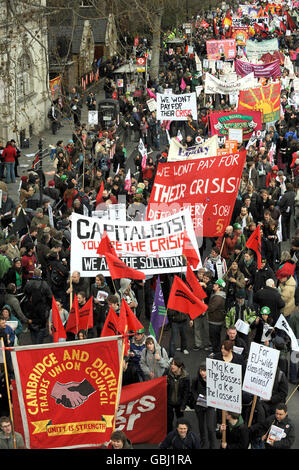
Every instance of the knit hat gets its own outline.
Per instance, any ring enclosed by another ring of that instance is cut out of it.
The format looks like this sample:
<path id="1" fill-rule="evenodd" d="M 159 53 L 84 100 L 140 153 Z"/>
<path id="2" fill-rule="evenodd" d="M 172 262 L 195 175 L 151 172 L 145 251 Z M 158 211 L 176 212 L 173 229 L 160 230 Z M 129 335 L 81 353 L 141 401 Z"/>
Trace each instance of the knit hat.
<path id="1" fill-rule="evenodd" d="M 242 299 L 245 298 L 246 294 L 244 289 L 238 289 L 240 290 L 236 291 L 236 298 Z"/>

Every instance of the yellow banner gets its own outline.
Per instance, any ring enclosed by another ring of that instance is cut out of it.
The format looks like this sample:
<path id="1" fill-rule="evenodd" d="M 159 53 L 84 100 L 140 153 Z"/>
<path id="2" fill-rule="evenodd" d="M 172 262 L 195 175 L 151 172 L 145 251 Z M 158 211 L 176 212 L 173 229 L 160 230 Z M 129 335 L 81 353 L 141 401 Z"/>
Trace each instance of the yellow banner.
<path id="1" fill-rule="evenodd" d="M 46 432 L 48 436 L 55 436 L 75 434 L 88 433 L 93 432 L 97 432 L 101 433 L 106 431 L 106 428 L 112 427 L 113 415 L 102 415 L 102 421 L 88 421 L 68 423 L 58 424 L 53 425 L 51 421 L 47 420 L 32 422 L 35 428 L 32 434 L 37 434 Z"/>

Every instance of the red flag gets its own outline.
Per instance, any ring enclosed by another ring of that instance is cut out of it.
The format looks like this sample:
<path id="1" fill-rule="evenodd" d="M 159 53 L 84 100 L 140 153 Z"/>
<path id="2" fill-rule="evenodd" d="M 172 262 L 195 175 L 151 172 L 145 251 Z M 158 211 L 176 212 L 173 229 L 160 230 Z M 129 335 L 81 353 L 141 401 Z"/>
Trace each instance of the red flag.
<path id="1" fill-rule="evenodd" d="M 104 232 L 98 247 L 97 250 L 97 254 L 99 255 L 106 256 L 107 253 L 117 257 L 117 254 L 106 231 L 104 231 Z"/>
<path id="2" fill-rule="evenodd" d="M 196 269 L 200 261 L 199 257 L 191 241 L 188 236 L 186 231 L 184 231 L 182 256 L 183 254 L 187 259 L 187 260 L 191 265 L 194 269 Z"/>
<path id="3" fill-rule="evenodd" d="M 90 297 L 90 298 L 79 311 L 79 332 L 81 329 L 86 331 L 91 328 L 93 327 L 93 297 Z"/>
<path id="4" fill-rule="evenodd" d="M 77 296 L 75 293 L 71 310 L 70 311 L 68 319 L 65 330 L 71 332 L 75 334 L 77 334 L 79 330 L 79 308 Z"/>
<path id="5" fill-rule="evenodd" d="M 167 308 L 179 311 L 188 315 L 189 315 L 192 320 L 194 319 L 206 311 L 208 307 L 205 303 L 198 299 L 194 294 L 181 279 L 177 276 L 175 276 L 171 289 L 168 301 Z"/>
<path id="6" fill-rule="evenodd" d="M 286 12 L 287 22 L 289 29 L 293 32 L 296 28 L 296 26 L 293 20 L 289 14 L 290 13 Z"/>
<path id="7" fill-rule="evenodd" d="M 144 328 L 125 300 L 126 299 L 122 299 L 121 304 L 119 319 L 118 328 L 122 333 L 125 331 L 125 327 L 127 324 L 127 331 L 132 331 L 136 332 L 137 330 L 142 329 Z"/>
<path id="8" fill-rule="evenodd" d="M 207 295 L 193 272 L 189 263 L 187 263 L 186 281 L 189 288 L 197 298 L 201 300 L 207 297 Z"/>
<path id="9" fill-rule="evenodd" d="M 66 333 L 62 322 L 56 302 L 54 296 L 52 296 L 52 316 L 53 336 L 53 342 L 59 342 L 59 339 L 63 339 L 62 338 L 66 339 Z"/>
<path id="10" fill-rule="evenodd" d="M 144 328 L 128 305 L 126 301 L 122 299 L 120 311 L 118 327 L 122 334 L 124 334 L 130 331 L 134 331 L 135 332 L 140 329 Z M 129 339 L 127 335 L 125 337 L 125 347 L 124 354 L 127 355 L 130 348 Z"/>
<path id="11" fill-rule="evenodd" d="M 245 245 L 247 248 L 251 249 L 256 252 L 257 258 L 257 266 L 259 270 L 261 267 L 261 240 L 260 225 L 258 225 L 254 232 L 252 234 L 247 241 Z"/>
<path id="12" fill-rule="evenodd" d="M 281 21 L 280 22 L 280 30 L 285 33 L 286 32 L 286 28 L 285 24 Z"/>
<path id="13" fill-rule="evenodd" d="M 128 266 L 121 260 L 116 256 L 114 256 L 110 253 L 106 253 L 105 257 L 107 262 L 110 273 L 112 279 L 118 279 L 125 278 L 142 280 L 146 278 L 145 274 Z"/>
<path id="14" fill-rule="evenodd" d="M 119 318 L 115 311 L 114 311 L 112 307 L 110 307 L 109 311 L 104 324 L 100 337 L 103 337 L 116 335 L 120 335 L 121 333 L 119 330 L 118 324 L 119 322 Z"/>
<path id="15" fill-rule="evenodd" d="M 101 185 L 99 189 L 98 193 L 96 197 L 96 207 L 99 204 L 102 197 L 102 196 L 104 189 L 104 184 L 102 179 Z"/>

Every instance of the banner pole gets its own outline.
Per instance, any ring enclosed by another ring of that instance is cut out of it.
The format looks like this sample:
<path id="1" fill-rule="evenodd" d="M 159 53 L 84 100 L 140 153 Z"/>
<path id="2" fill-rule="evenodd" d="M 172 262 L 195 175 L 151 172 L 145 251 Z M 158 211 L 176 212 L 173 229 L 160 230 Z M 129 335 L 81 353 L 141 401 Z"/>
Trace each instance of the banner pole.
<path id="1" fill-rule="evenodd" d="M 168 309 L 166 309 L 166 312 L 164 316 L 162 327 L 160 334 L 159 340 L 158 342 L 159 346 L 163 335 L 165 323 Z"/>
<path id="2" fill-rule="evenodd" d="M 8 376 L 6 359 L 5 348 L 3 339 L 1 336 L 1 346 L 3 357 L 4 366 L 5 372 L 5 378 L 7 390 L 9 406 L 10 418 L 11 419 L 13 436 L 14 449 L 16 449 L 16 439 L 14 426 L 14 422 L 12 408 L 11 400 L 9 383 Z"/>
<path id="3" fill-rule="evenodd" d="M 253 416 L 257 400 L 257 395 L 254 395 L 253 399 L 253 403 L 252 403 L 250 415 L 248 424 L 248 428 L 251 427 L 252 422 L 253 418 Z"/>
<path id="4" fill-rule="evenodd" d="M 120 400 L 120 396 L 122 383 L 123 363 L 125 348 L 126 338 L 126 334 L 128 329 L 128 325 L 126 323 L 124 334 L 122 346 L 121 358 L 120 359 L 119 373 L 117 391 L 117 397 L 115 409 L 113 424 L 112 432 L 114 432 L 115 428 L 116 418 L 117 416 L 118 404 Z"/>
<path id="5" fill-rule="evenodd" d="M 222 410 L 222 424 L 225 424 L 226 426 L 226 411 L 224 410 Z M 226 443 L 226 430 L 223 430 L 222 433 L 222 443 Z"/>

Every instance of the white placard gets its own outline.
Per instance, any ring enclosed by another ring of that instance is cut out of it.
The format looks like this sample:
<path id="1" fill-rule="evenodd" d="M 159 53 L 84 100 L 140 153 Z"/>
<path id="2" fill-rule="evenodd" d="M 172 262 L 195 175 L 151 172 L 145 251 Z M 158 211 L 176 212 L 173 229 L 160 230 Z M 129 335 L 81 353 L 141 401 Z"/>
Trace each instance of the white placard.
<path id="1" fill-rule="evenodd" d="M 94 211 L 92 211 L 92 217 L 95 217 L 103 219 L 103 218 L 111 220 L 116 220 L 125 221 L 126 219 L 126 205 L 124 204 L 111 204 L 113 205 L 108 205 L 106 206 L 102 209 Z M 89 215 L 87 214 L 83 214 L 87 216 Z"/>
<path id="2" fill-rule="evenodd" d="M 51 227 L 54 228 L 53 212 L 52 207 L 49 203 L 48 207 L 48 211 L 49 221 Z"/>
<path id="3" fill-rule="evenodd" d="M 189 114 L 193 114 L 192 115 L 193 120 L 197 120 L 197 105 L 196 94 L 194 91 L 193 93 L 179 94 L 163 94 L 157 93 L 157 120 L 164 121 L 164 120 L 181 121 L 186 121 Z"/>
<path id="4" fill-rule="evenodd" d="M 156 100 L 153 98 L 150 99 L 146 101 L 146 102 L 150 112 L 152 112 L 156 111 L 157 107 Z"/>
<path id="5" fill-rule="evenodd" d="M 249 331 L 249 324 L 245 322 L 240 319 L 238 319 L 235 325 L 237 331 L 243 334 L 248 335 Z"/>
<path id="6" fill-rule="evenodd" d="M 281 314 L 276 323 L 274 326 L 274 327 L 284 331 L 287 333 L 291 340 L 291 345 L 292 351 L 299 351 L 298 342 L 296 337 L 294 333 L 283 314 Z"/>
<path id="7" fill-rule="evenodd" d="M 207 405 L 218 409 L 240 413 L 242 410 L 242 391 L 241 387 L 242 381 L 242 368 L 240 364 L 228 363 L 224 361 L 207 358 L 206 360 L 207 382 Z"/>
<path id="8" fill-rule="evenodd" d="M 254 342 L 251 343 L 243 385 L 243 390 L 254 395 L 256 395 L 266 400 L 270 400 L 271 396 L 280 353 L 280 351 Z"/>
<path id="9" fill-rule="evenodd" d="M 232 140 L 237 141 L 237 142 L 242 144 L 243 140 L 243 129 L 237 129 L 229 128 L 228 131 L 228 140 Z"/>
<path id="10" fill-rule="evenodd" d="M 88 110 L 88 124 L 93 125 L 97 125 L 98 123 L 98 111 L 94 110 L 90 110 L 89 112 Z"/>

